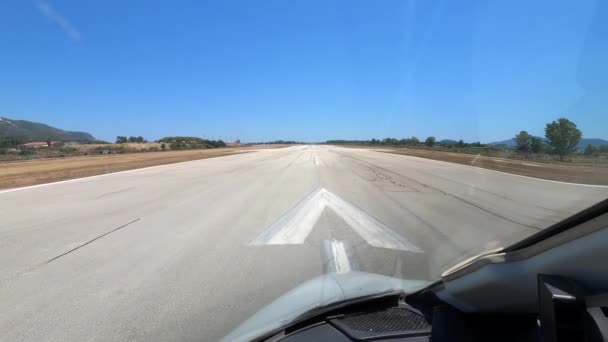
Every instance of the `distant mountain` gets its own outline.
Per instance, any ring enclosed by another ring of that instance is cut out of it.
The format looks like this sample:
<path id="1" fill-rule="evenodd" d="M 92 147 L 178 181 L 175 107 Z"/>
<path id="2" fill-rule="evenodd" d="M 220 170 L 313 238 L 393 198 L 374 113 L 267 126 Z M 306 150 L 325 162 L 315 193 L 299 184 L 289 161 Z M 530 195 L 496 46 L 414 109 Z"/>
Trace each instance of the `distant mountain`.
<path id="1" fill-rule="evenodd" d="M 20 137 L 27 141 L 44 141 L 48 140 L 59 141 L 78 141 L 82 142 L 96 140 L 91 134 L 84 132 L 65 131 L 60 129 L 49 126 L 45 124 L 21 120 L 16 120 L 0 117 L 0 137 Z"/>
<path id="2" fill-rule="evenodd" d="M 516 145 L 515 139 L 513 138 L 505 140 L 489 143 L 487 144 L 490 145 L 504 145 L 508 147 L 515 147 Z M 542 138 L 541 139 L 546 142 L 546 139 Z M 538 138 L 540 138 L 539 136 Z"/>
<path id="3" fill-rule="evenodd" d="M 580 150 L 584 150 L 588 144 L 596 147 L 602 145 L 608 145 L 608 141 L 603 139 L 593 138 L 581 138 L 577 147 Z M 516 145 L 515 138 L 510 139 L 496 142 L 489 143 L 489 145 L 505 145 L 508 147 L 515 147 Z M 540 137 L 536 137 L 542 140 L 546 143 L 548 142 L 546 138 Z"/>

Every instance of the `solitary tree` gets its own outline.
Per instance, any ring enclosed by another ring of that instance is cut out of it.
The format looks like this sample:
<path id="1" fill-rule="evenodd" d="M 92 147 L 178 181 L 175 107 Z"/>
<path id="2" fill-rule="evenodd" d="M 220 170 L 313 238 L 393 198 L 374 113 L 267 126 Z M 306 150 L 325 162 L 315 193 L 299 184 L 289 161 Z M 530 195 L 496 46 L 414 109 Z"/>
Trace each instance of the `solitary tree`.
<path id="1" fill-rule="evenodd" d="M 515 136 L 515 138 L 516 146 L 517 150 L 524 152 L 529 152 L 531 149 L 532 140 L 533 136 L 532 136 L 526 131 L 520 131 L 520 133 Z"/>
<path id="2" fill-rule="evenodd" d="M 161 150 L 165 151 L 166 149 L 166 145 L 163 141 L 163 143 L 161 143 L 160 148 L 161 146 Z"/>
<path id="3" fill-rule="evenodd" d="M 426 146 L 431 147 L 433 147 L 436 141 L 435 137 L 431 136 L 429 136 L 425 141 Z"/>
<path id="4" fill-rule="evenodd" d="M 577 128 L 576 124 L 565 118 L 558 118 L 560 119 L 547 124 L 545 130 L 545 134 L 554 153 L 560 156 L 560 161 L 563 161 L 564 157 L 565 156 L 574 152 L 577 150 L 577 146 L 582 136 L 582 132 Z"/>
<path id="5" fill-rule="evenodd" d="M 116 141 L 117 144 L 126 143 L 127 141 L 127 137 L 125 136 L 117 136 Z"/>
<path id="6" fill-rule="evenodd" d="M 538 153 L 542 152 L 543 148 L 543 140 L 537 137 L 533 137 L 531 138 L 530 149 L 532 153 Z"/>
<path id="7" fill-rule="evenodd" d="M 413 136 L 409 139 L 411 144 L 414 145 L 418 145 L 420 141 L 419 140 L 417 137 Z"/>
<path id="8" fill-rule="evenodd" d="M 460 140 L 456 143 L 456 146 L 460 148 L 464 148 L 465 146 L 465 144 L 463 140 L 462 139 Z"/>

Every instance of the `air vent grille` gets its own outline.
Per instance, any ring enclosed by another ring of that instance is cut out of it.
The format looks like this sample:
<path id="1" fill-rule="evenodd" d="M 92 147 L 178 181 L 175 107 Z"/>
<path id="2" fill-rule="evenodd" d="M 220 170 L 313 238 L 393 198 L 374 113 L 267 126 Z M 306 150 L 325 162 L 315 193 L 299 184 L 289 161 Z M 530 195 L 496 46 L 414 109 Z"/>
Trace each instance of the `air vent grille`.
<path id="1" fill-rule="evenodd" d="M 394 307 L 383 311 L 347 316 L 337 320 L 350 329 L 363 332 L 380 334 L 398 332 L 417 330 L 423 330 L 430 329 L 430 326 L 422 316 L 407 309 Z"/>

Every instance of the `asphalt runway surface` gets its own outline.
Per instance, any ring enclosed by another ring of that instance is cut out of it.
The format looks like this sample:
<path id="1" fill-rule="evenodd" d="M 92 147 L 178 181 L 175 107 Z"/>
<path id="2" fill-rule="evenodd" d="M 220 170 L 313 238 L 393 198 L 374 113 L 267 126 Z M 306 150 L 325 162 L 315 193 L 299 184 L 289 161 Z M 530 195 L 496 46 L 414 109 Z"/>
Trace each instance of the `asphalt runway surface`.
<path id="1" fill-rule="evenodd" d="M 510 245 L 608 197 L 608 187 L 562 183 L 507 174 L 474 167 L 362 149 L 309 145 L 267 150 L 187 162 L 0 192 L 0 341 L 79 341 L 166 340 L 213 341 L 221 338 L 274 299 L 307 280 L 329 272 L 345 273 L 354 270 L 412 279 L 436 280 L 446 267 L 481 252 Z"/>

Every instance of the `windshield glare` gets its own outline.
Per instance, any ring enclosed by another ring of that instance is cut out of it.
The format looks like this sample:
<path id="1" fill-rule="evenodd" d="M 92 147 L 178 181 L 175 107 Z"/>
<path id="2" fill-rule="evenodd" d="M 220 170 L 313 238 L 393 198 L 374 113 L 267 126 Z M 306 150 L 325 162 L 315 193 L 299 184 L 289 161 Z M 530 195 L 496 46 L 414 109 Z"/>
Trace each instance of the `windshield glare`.
<path id="1" fill-rule="evenodd" d="M 512 245 L 608 198 L 608 118 L 606 110 L 608 7 L 604 1 L 529 2 L 431 1 L 275 1 L 97 2 L 40 0 L 8 2 L 0 13 L 0 75 L 0 248 L 0 340 L 207 340 L 251 338 L 317 307 L 361 296 L 397 290 L 409 293 L 441 279 L 442 272 L 467 259 Z"/>

